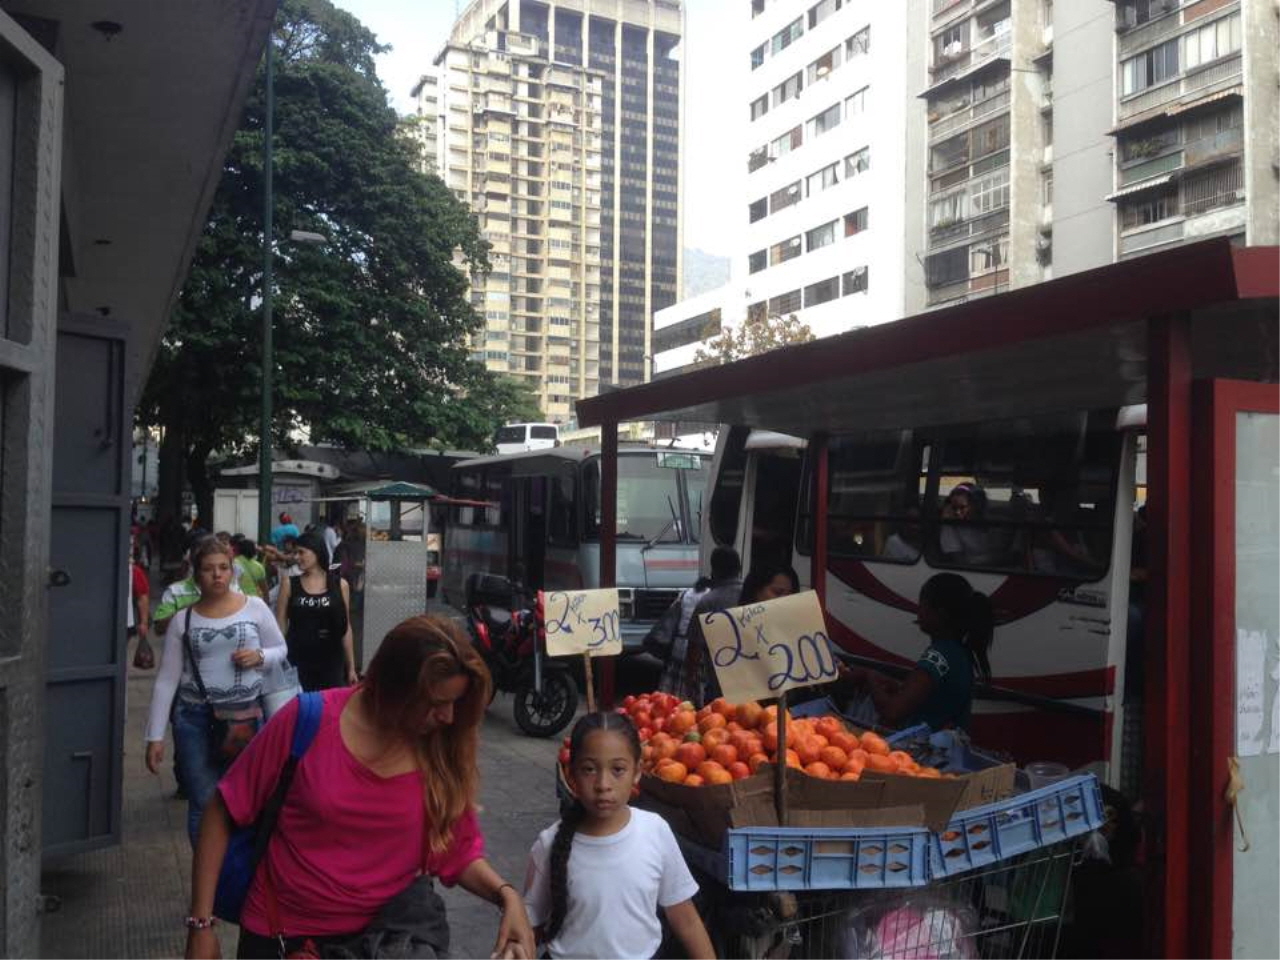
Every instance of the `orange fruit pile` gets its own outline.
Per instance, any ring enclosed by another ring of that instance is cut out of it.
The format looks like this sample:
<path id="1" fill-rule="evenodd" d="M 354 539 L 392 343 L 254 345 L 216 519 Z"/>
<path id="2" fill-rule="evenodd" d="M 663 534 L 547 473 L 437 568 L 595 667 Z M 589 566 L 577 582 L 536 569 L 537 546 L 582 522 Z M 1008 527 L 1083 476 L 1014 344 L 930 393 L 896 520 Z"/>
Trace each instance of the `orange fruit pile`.
<path id="1" fill-rule="evenodd" d="M 667 782 L 698 786 L 729 783 L 755 774 L 763 764 L 778 763 L 777 706 L 764 707 L 754 702 L 733 705 L 721 697 L 699 710 L 667 694 L 655 693 L 627 698 L 619 709 L 635 722 L 642 741 L 642 765 L 645 772 Z M 866 770 L 925 778 L 941 778 L 939 771 L 919 765 L 905 752 L 892 750 L 883 738 L 874 732 L 856 733 L 835 716 L 796 719 L 788 713 L 786 764 L 819 779 L 857 781 Z"/>

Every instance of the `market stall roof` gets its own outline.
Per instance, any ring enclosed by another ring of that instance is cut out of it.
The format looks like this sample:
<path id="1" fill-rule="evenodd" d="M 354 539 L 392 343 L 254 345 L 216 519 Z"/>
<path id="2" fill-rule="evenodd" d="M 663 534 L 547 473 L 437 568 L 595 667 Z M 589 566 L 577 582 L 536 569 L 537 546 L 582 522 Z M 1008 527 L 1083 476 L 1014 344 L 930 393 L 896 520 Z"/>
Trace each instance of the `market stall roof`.
<path id="1" fill-rule="evenodd" d="M 389 499 L 434 499 L 437 495 L 437 490 L 427 485 L 398 481 L 374 488 L 364 492 L 363 496 L 376 500 Z"/>
<path id="2" fill-rule="evenodd" d="M 1275 299 L 1280 288 L 1280 261 L 1276 248 L 1234 248 L 1225 240 L 1214 240 L 1143 257 L 874 327 L 776 350 L 764 355 L 578 401 L 577 414 L 582 427 L 644 419 L 751 425 L 803 437 L 860 424 L 872 429 L 909 423 L 934 424 L 1143 403 L 1147 398 L 1147 320 L 1191 314 L 1194 374 L 1268 381 L 1277 379 Z M 1017 411 L 1007 405 L 1018 396 Z"/>

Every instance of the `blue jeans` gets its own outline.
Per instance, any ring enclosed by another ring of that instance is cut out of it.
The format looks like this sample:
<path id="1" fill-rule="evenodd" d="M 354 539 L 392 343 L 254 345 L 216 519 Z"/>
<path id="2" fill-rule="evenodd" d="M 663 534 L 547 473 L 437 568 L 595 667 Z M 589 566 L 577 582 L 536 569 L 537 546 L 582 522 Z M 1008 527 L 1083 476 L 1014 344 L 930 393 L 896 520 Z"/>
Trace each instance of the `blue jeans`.
<path id="1" fill-rule="evenodd" d="M 178 700 L 175 705 L 173 716 L 173 735 L 175 746 L 175 757 L 181 768 L 188 804 L 188 833 L 193 850 L 198 836 L 203 811 L 229 764 L 216 761 L 210 737 L 211 708 L 206 704 L 195 704 Z"/>

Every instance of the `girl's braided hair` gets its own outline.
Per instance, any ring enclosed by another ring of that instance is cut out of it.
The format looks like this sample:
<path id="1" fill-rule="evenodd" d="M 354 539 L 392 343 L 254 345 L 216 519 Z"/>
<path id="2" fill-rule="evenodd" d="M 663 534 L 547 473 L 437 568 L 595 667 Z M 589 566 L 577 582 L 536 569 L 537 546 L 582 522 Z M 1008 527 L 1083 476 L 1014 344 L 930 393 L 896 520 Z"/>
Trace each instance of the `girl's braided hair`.
<path id="1" fill-rule="evenodd" d="M 571 806 L 562 817 L 551 847 L 549 860 L 551 907 L 549 916 L 544 927 L 544 940 L 550 942 L 562 928 L 567 913 L 569 900 L 568 865 L 573 839 L 585 816 L 585 809 L 575 797 Z M 582 716 L 571 732 L 569 765 L 571 769 L 588 736 L 597 731 L 617 732 L 627 740 L 637 764 L 641 756 L 641 744 L 635 727 L 626 715 L 610 712 L 597 712 Z"/>

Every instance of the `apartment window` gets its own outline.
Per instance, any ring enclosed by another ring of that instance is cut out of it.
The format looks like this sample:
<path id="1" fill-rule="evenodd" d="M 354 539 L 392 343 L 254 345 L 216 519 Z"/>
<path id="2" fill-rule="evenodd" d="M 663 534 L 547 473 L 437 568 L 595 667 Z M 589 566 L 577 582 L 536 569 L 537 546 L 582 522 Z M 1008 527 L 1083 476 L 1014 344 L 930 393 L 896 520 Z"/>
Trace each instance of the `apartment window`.
<path id="1" fill-rule="evenodd" d="M 968 214 L 967 194 L 962 188 L 951 193 L 931 199 L 929 207 L 929 225 L 931 229 L 945 229 L 967 218 Z"/>
<path id="2" fill-rule="evenodd" d="M 841 105 L 836 103 L 819 114 L 809 120 L 810 135 L 815 137 L 825 133 L 839 125 L 842 118 Z"/>
<path id="3" fill-rule="evenodd" d="M 797 72 L 777 86 L 772 91 L 773 103 L 775 107 L 791 99 L 798 97 L 803 88 L 803 76 L 802 72 Z"/>
<path id="4" fill-rule="evenodd" d="M 974 129 L 970 135 L 972 144 L 971 149 L 971 155 L 974 160 L 1008 148 L 1010 143 L 1010 115 L 1006 114 Z"/>
<path id="5" fill-rule="evenodd" d="M 776 55 L 786 48 L 804 33 L 804 23 L 802 17 L 796 19 L 772 37 L 771 42 L 771 53 Z"/>
<path id="6" fill-rule="evenodd" d="M 866 26 L 845 41 L 845 57 L 846 61 L 869 53 L 870 27 Z"/>
<path id="7" fill-rule="evenodd" d="M 754 223 L 762 219 L 768 215 L 768 198 L 761 198 L 749 205 L 749 222 Z"/>
<path id="8" fill-rule="evenodd" d="M 777 265 L 799 256 L 802 250 L 801 245 L 801 237 L 798 235 L 773 245 L 769 250 L 769 262 L 771 266 Z"/>
<path id="9" fill-rule="evenodd" d="M 755 70 L 764 64 L 766 49 L 766 44 L 762 44 L 750 52 L 751 69 Z"/>
<path id="10" fill-rule="evenodd" d="M 802 308 L 802 291 L 797 289 L 772 298 L 768 302 L 768 316 L 781 316 L 792 313 Z"/>
<path id="11" fill-rule="evenodd" d="M 1053 195 L 1054 177 L 1052 167 L 1044 173 L 1042 180 L 1042 203 L 1044 207 L 1051 207 L 1053 203 Z"/>
<path id="12" fill-rule="evenodd" d="M 840 296 L 840 276 L 836 276 L 804 287 L 804 307 L 812 307 L 835 299 Z"/>
<path id="13" fill-rule="evenodd" d="M 1181 144 L 1179 127 L 1174 126 L 1146 136 L 1121 140 L 1121 153 L 1122 163 L 1129 163 L 1137 161 L 1147 161 L 1177 149 Z"/>
<path id="14" fill-rule="evenodd" d="M 785 155 L 801 146 L 803 142 L 803 127 L 798 125 L 770 143 L 769 155 L 775 158 Z"/>
<path id="15" fill-rule="evenodd" d="M 1236 13 L 1199 28 L 1183 35 L 1183 70 L 1190 70 L 1239 50 L 1241 46 L 1240 14 Z"/>
<path id="16" fill-rule="evenodd" d="M 842 7 L 842 0 L 821 0 L 808 10 L 808 26 L 811 31 L 820 23 Z"/>
<path id="17" fill-rule="evenodd" d="M 847 237 L 857 234 L 866 230 L 868 226 L 868 207 L 863 207 L 844 216 L 844 236 Z"/>
<path id="18" fill-rule="evenodd" d="M 1179 50 L 1181 39 L 1174 38 L 1121 63 L 1121 95 L 1129 95 L 1163 82 L 1176 76 L 1179 72 Z"/>
<path id="19" fill-rule="evenodd" d="M 766 0 L 752 0 L 752 19 L 764 12 L 766 4 Z"/>
<path id="20" fill-rule="evenodd" d="M 845 158 L 845 178 L 847 179 L 868 170 L 870 164 L 869 147 L 865 147 Z"/>
<path id="21" fill-rule="evenodd" d="M 935 62 L 943 61 L 955 58 L 963 54 L 967 46 L 969 27 L 969 21 L 965 21 L 948 28 L 934 38 L 934 55 Z"/>
<path id="22" fill-rule="evenodd" d="M 749 254 L 749 273 L 753 274 L 764 270 L 768 265 L 768 250 L 761 250 Z"/>
<path id="23" fill-rule="evenodd" d="M 968 248 L 960 247 L 927 256 L 925 262 L 926 283 L 932 287 L 944 286 L 968 279 Z"/>
<path id="24" fill-rule="evenodd" d="M 808 176 L 806 180 L 807 196 L 811 197 L 819 192 L 837 184 L 838 180 L 838 163 L 833 163 Z"/>
<path id="25" fill-rule="evenodd" d="M 747 312 L 747 323 L 761 323 L 768 319 L 768 302 L 764 300 L 749 304 Z"/>
<path id="26" fill-rule="evenodd" d="M 840 65 L 841 47 L 835 47 L 808 65 L 807 72 L 807 80 L 810 87 L 816 82 L 827 77 L 832 71 Z"/>
<path id="27" fill-rule="evenodd" d="M 810 230 L 805 233 L 806 247 L 806 252 L 810 252 L 833 243 L 836 237 L 835 229 L 837 221 L 833 220 Z"/>
<path id="28" fill-rule="evenodd" d="M 769 96 L 765 94 L 750 104 L 750 119 L 754 121 L 763 116 L 768 112 L 769 106 Z"/>
<path id="29" fill-rule="evenodd" d="M 775 213 L 797 203 L 802 199 L 801 182 L 797 181 L 779 189 L 770 195 L 770 212 Z"/>
<path id="30" fill-rule="evenodd" d="M 771 157 L 768 145 L 757 148 L 749 154 L 748 163 L 748 172 L 752 173 L 764 166 L 768 163 Z"/>
<path id="31" fill-rule="evenodd" d="M 865 112 L 866 108 L 869 88 L 864 87 L 848 97 L 845 101 L 845 108 L 847 117 L 852 118 Z"/>
<path id="32" fill-rule="evenodd" d="M 970 248 L 969 255 L 971 275 L 981 275 L 1007 266 L 1008 261 L 1009 239 L 1006 237 L 977 243 Z"/>
<path id="33" fill-rule="evenodd" d="M 970 192 L 972 209 L 976 217 L 1007 207 L 1010 201 L 1009 168 L 1006 166 L 973 181 Z"/>
<path id="34" fill-rule="evenodd" d="M 1156 192 L 1148 193 L 1135 202 L 1124 206 L 1121 211 L 1121 230 L 1134 229 L 1156 223 L 1175 216 L 1179 213 L 1177 186 L 1170 186 Z"/>
<path id="35" fill-rule="evenodd" d="M 867 266 L 861 266 L 843 274 L 841 279 L 842 283 L 842 295 L 847 296 L 854 293 L 865 292 L 869 286 L 869 271 Z"/>
<path id="36" fill-rule="evenodd" d="M 1244 185 L 1240 161 L 1236 160 L 1232 163 L 1189 175 L 1183 181 L 1183 214 L 1191 216 L 1219 207 L 1230 205 L 1241 199 Z"/>
<path id="37" fill-rule="evenodd" d="M 1242 104 L 1237 103 L 1227 108 L 1188 119 L 1184 127 L 1184 141 L 1189 144 L 1242 126 L 1243 118 Z"/>

